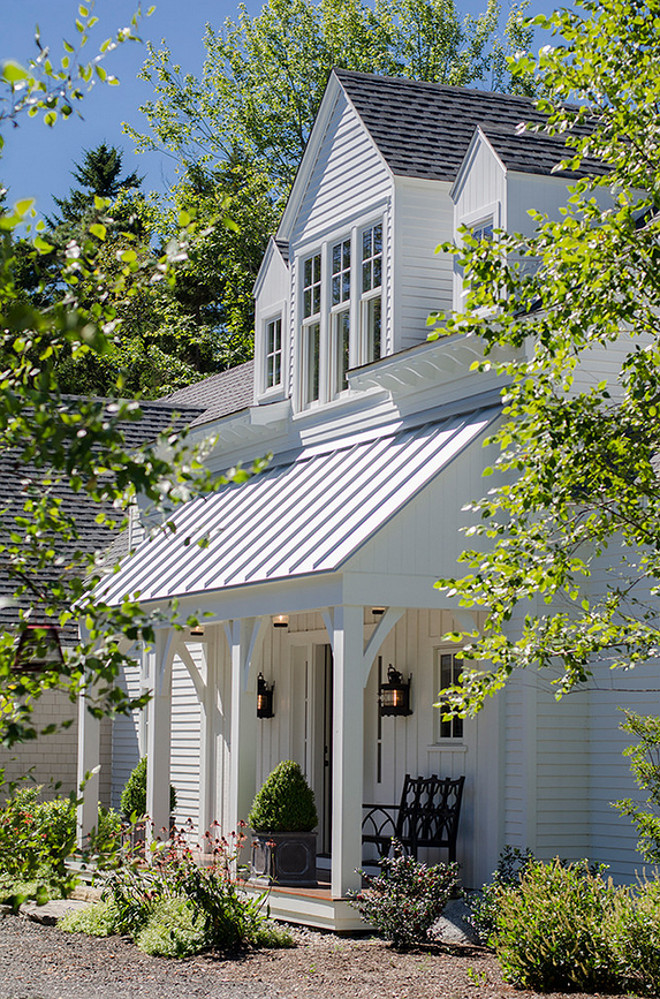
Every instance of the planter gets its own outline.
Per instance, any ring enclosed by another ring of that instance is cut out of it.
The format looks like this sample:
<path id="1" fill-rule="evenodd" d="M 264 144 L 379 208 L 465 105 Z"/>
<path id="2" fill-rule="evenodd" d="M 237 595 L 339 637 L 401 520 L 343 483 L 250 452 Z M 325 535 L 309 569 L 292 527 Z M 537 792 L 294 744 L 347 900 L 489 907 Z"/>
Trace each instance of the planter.
<path id="1" fill-rule="evenodd" d="M 253 833 L 251 852 L 251 881 L 268 885 L 300 887 L 316 887 L 318 883 L 316 876 L 316 844 L 317 834 L 313 832 L 281 832 L 275 833 Z"/>

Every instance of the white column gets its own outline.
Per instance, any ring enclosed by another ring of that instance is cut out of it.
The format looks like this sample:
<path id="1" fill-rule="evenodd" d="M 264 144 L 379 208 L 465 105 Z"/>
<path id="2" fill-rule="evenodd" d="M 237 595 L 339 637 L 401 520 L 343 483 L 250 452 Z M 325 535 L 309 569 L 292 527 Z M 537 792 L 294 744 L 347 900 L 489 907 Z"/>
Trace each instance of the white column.
<path id="1" fill-rule="evenodd" d="M 147 754 L 146 809 L 151 822 L 147 829 L 147 846 L 153 837 L 166 840 L 169 830 L 170 808 L 170 753 L 171 731 L 171 681 L 170 644 L 173 636 L 161 628 L 156 634 L 154 645 L 148 653 L 150 700 L 148 706 L 147 735 Z"/>
<path id="2" fill-rule="evenodd" d="M 83 691 L 78 697 L 78 742 L 77 765 L 77 788 L 80 802 L 77 808 L 77 846 L 84 849 L 88 842 L 87 837 L 98 822 L 99 777 L 100 763 L 100 720 L 94 717 L 87 709 L 87 699 Z M 84 789 L 80 791 L 84 781 Z"/>
<path id="3" fill-rule="evenodd" d="M 334 608 L 332 619 L 334 665 L 333 720 L 332 857 L 331 887 L 333 897 L 343 897 L 349 888 L 360 887 L 360 878 L 356 871 L 362 864 L 361 832 L 363 788 L 363 708 L 364 696 L 362 662 L 363 658 L 363 607 L 343 606 Z"/>
<path id="4" fill-rule="evenodd" d="M 253 692 L 247 692 L 250 662 L 259 625 L 253 617 L 229 622 L 226 629 L 230 646 L 231 666 L 231 706 L 230 729 L 229 793 L 229 804 L 226 827 L 222 830 L 224 834 L 238 830 L 240 820 L 247 822 L 249 813 L 256 790 L 256 749 L 257 735 L 256 698 Z"/>

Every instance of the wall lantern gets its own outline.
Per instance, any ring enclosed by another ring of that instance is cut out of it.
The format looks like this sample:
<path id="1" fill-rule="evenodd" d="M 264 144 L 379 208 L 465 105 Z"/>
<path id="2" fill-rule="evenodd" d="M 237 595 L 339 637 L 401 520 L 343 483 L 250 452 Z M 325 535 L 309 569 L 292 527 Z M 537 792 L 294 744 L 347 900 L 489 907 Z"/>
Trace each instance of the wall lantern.
<path id="1" fill-rule="evenodd" d="M 289 616 L 286 614 L 280 614 L 273 617 L 272 621 L 274 628 L 287 628 L 289 624 Z"/>
<path id="2" fill-rule="evenodd" d="M 204 626 L 198 625 L 190 628 L 190 637 L 203 637 L 205 633 Z"/>
<path id="3" fill-rule="evenodd" d="M 407 682 L 403 679 L 402 674 L 391 665 L 388 667 L 387 682 L 381 683 L 379 690 L 380 713 L 381 717 L 388 716 L 407 716 L 412 714 L 410 703 L 410 688 L 412 676 L 410 675 Z"/>
<path id="4" fill-rule="evenodd" d="M 263 674 L 260 672 L 257 679 L 257 718 L 270 718 L 274 717 L 273 704 L 273 698 L 274 682 L 269 686 L 265 680 Z"/>
<path id="5" fill-rule="evenodd" d="M 373 616 L 380 616 L 384 615 L 386 607 L 382 607 L 378 606 L 380 607 L 373 607 L 371 608 L 371 612 Z"/>
<path id="6" fill-rule="evenodd" d="M 64 665 L 64 660 L 59 635 L 59 628 L 52 624 L 28 624 L 21 634 L 12 667 L 13 671 L 18 673 L 41 672 L 54 669 L 61 670 Z"/>

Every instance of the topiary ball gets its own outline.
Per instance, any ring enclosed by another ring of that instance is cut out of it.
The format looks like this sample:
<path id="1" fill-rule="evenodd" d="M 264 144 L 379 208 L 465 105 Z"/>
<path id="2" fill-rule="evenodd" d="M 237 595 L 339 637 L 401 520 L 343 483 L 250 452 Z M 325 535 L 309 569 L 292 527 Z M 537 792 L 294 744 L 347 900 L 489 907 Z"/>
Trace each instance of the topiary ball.
<path id="1" fill-rule="evenodd" d="M 299 765 L 292 760 L 281 761 L 268 777 L 256 795 L 249 816 L 249 822 L 254 832 L 309 832 L 319 823 L 313 793 Z"/>
<path id="2" fill-rule="evenodd" d="M 146 789 L 147 767 L 147 757 L 145 756 L 138 763 L 130 775 L 121 795 L 120 802 L 121 813 L 127 820 L 134 813 L 139 817 L 146 815 Z M 176 791 L 170 784 L 170 813 L 174 812 L 176 808 Z"/>

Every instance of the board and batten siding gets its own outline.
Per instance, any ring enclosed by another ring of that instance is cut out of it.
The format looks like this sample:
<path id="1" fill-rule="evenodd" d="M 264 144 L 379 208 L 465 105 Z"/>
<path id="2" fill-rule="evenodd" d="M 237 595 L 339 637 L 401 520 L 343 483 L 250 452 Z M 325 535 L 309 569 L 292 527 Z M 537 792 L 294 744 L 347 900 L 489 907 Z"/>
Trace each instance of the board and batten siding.
<path id="1" fill-rule="evenodd" d="M 176 790 L 177 800 L 175 819 L 177 826 L 185 827 L 195 838 L 198 834 L 201 748 L 200 735 L 201 707 L 187 666 L 179 655 L 175 655 L 172 667 L 172 698 L 170 780 Z M 206 681 L 206 658 L 204 644 L 187 642 L 187 649 L 203 681 Z"/>
<path id="2" fill-rule="evenodd" d="M 397 177 L 395 183 L 394 216 L 393 277 L 394 298 L 393 305 L 393 353 L 425 341 L 430 330 L 426 321 L 431 311 L 448 311 L 452 308 L 453 258 L 448 254 L 435 254 L 440 242 L 453 239 L 453 207 L 449 194 L 449 183 Z"/>
<path id="3" fill-rule="evenodd" d="M 141 717 L 142 712 L 135 710 L 128 714 L 117 715 L 113 721 L 112 756 L 112 790 L 111 799 L 113 807 L 119 811 L 121 794 L 132 771 L 145 751 L 144 738 L 144 729 Z M 130 698 L 138 698 L 142 692 L 142 667 L 137 661 L 133 667 L 120 671 L 119 684 Z"/>

